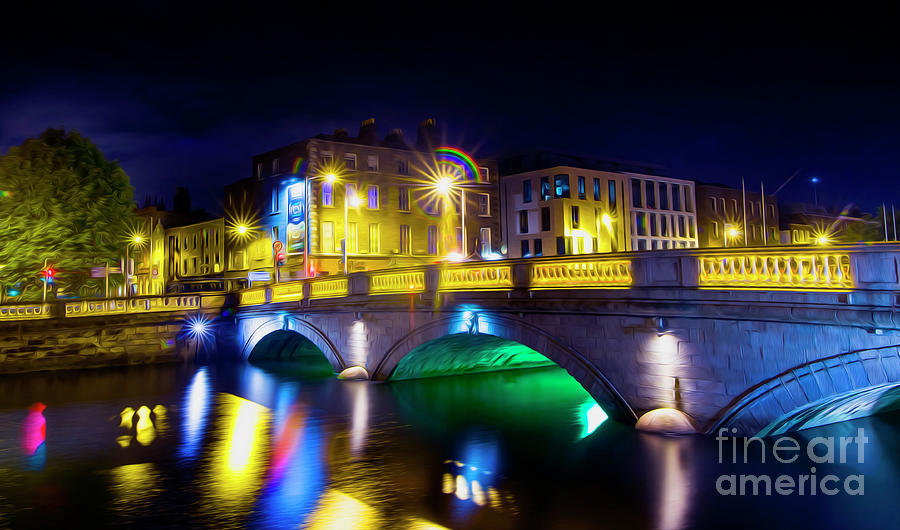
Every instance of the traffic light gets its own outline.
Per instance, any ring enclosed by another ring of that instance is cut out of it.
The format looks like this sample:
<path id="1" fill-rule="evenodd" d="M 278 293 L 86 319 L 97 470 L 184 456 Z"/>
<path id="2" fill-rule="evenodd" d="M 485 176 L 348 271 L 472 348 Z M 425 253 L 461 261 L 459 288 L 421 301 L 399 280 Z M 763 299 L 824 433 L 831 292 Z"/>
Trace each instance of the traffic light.
<path id="1" fill-rule="evenodd" d="M 276 256 L 277 261 L 278 265 L 285 265 L 286 263 L 286 256 L 284 252 L 278 252 Z"/>
<path id="2" fill-rule="evenodd" d="M 42 271 L 43 278 L 46 283 L 52 283 L 54 282 L 55 270 L 51 267 L 49 267 Z"/>

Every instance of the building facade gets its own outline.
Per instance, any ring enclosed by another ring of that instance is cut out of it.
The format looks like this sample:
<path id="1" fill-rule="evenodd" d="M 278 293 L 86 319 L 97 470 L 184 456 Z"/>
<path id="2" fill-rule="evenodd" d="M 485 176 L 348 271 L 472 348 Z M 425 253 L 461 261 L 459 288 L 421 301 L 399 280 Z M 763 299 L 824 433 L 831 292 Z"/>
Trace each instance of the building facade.
<path id="1" fill-rule="evenodd" d="M 222 277 L 226 269 L 225 250 L 225 226 L 223 217 L 212 220 L 165 230 L 165 268 L 168 281 L 174 281 L 215 277 Z"/>
<path id="2" fill-rule="evenodd" d="M 228 274 L 272 268 L 273 242 L 282 242 L 286 260 L 280 271 L 280 278 L 300 278 L 310 275 L 361 271 L 434 262 L 452 253 L 488 255 L 500 247 L 497 174 L 495 162 L 476 162 L 456 149 L 437 156 L 436 128 L 432 119 L 422 123 L 415 147 L 409 146 L 398 128 L 379 140 L 373 120 L 364 121 L 356 138 L 339 129 L 330 135 L 321 135 L 253 157 L 252 176 L 226 188 L 226 209 L 239 217 L 244 214 L 255 219 L 253 237 L 232 249 Z M 442 175 L 450 175 L 453 185 L 442 194 L 435 188 Z"/>
<path id="3" fill-rule="evenodd" d="M 697 247 L 693 182 L 653 175 L 604 171 L 566 166 L 556 166 L 505 176 L 501 178 L 502 212 L 502 229 L 510 258 L 677 248 Z"/>
<path id="4" fill-rule="evenodd" d="M 778 245 L 780 241 L 779 228 L 779 210 L 776 197 L 768 194 L 764 199 L 761 193 L 715 185 L 697 184 L 696 189 L 700 247 L 707 248 L 734 246 L 742 247 L 751 246 Z"/>

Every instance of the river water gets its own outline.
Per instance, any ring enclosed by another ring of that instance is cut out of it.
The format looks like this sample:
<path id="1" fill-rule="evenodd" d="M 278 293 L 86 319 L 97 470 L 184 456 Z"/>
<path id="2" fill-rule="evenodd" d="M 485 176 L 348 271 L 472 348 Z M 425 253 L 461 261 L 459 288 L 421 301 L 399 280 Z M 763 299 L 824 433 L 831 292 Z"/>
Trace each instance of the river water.
<path id="1" fill-rule="evenodd" d="M 789 465 L 773 461 L 752 444 L 745 464 L 738 445 L 734 464 L 732 441 L 706 437 L 670 438 L 640 433 L 612 421 L 562 369 L 552 367 L 382 383 L 344 382 L 329 378 L 307 378 L 279 368 L 224 363 L 210 366 L 168 365 L 0 376 L 0 528 L 107 526 L 168 527 L 343 528 L 895 528 L 900 527 L 900 415 L 884 415 L 804 431 L 791 438 L 802 445 L 817 437 L 855 437 L 862 428 L 866 442 L 846 445 L 846 463 L 816 463 L 805 454 Z M 730 495 L 721 477 L 732 474 L 837 476 L 837 494 L 790 493 Z"/>

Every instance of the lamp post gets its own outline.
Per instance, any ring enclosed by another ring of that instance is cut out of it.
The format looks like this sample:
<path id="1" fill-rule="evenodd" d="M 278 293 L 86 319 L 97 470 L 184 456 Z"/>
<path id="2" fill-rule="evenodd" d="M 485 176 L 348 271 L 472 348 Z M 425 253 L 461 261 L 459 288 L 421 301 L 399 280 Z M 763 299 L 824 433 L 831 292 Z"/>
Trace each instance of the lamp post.
<path id="1" fill-rule="evenodd" d="M 461 209 L 461 225 L 462 240 L 461 253 L 464 260 L 467 256 L 467 252 L 466 215 L 466 207 L 465 190 L 460 185 Z M 441 177 L 434 183 L 434 188 L 437 192 L 446 197 L 451 198 L 453 189 L 456 187 L 451 177 L 446 175 Z"/>
<path id="2" fill-rule="evenodd" d="M 348 212 L 349 206 L 357 207 L 359 202 L 358 196 L 354 193 L 354 197 L 348 197 L 348 187 L 347 182 L 343 182 L 343 237 L 341 241 L 343 248 L 343 273 L 346 275 L 349 271 L 349 263 Z M 308 231 L 310 215 L 308 206 L 309 202 L 309 182 L 316 180 L 323 180 L 332 186 L 332 197 L 334 196 L 335 188 L 335 184 L 341 181 L 340 177 L 333 171 L 323 175 L 307 178 L 307 191 L 306 195 L 307 209 L 307 233 Z M 308 236 L 305 248 L 305 274 L 309 271 L 308 260 L 309 237 Z"/>
<path id="3" fill-rule="evenodd" d="M 126 253 L 123 273 L 125 278 L 125 288 L 126 292 L 125 294 L 126 298 L 130 297 L 129 264 L 130 266 L 129 253 L 129 249 L 133 246 L 139 248 L 143 246 L 144 239 L 141 234 L 137 233 L 132 235 L 126 246 Z"/>

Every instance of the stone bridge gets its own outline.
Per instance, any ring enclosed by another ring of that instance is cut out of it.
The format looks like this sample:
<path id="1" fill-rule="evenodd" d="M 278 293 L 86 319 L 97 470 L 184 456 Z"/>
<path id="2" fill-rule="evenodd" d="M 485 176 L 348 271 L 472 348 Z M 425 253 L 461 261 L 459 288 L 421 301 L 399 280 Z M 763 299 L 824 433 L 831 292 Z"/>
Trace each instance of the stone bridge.
<path id="1" fill-rule="evenodd" d="M 375 271 L 253 288 L 242 292 L 235 315 L 217 321 L 217 353 L 246 359 L 267 355 L 303 360 L 326 359 L 335 373 L 359 365 L 374 381 L 528 365 L 536 356 L 519 357 L 516 352 L 536 352 L 568 371 L 614 417 L 632 423 L 649 411 L 671 408 L 687 414 L 701 433 L 733 428 L 741 434 L 787 430 L 841 417 L 841 410 L 861 414 L 860 398 L 872 409 L 885 406 L 884 399 L 900 381 L 900 315 L 897 311 L 899 245 L 879 244 L 825 247 L 770 247 L 758 249 L 680 250 L 436 265 L 424 268 Z"/>
<path id="2" fill-rule="evenodd" d="M 95 367 L 189 360 L 194 358 L 199 344 L 198 338 L 191 328 L 190 322 L 200 314 L 219 315 L 226 296 L 181 295 L 103 300 L 80 300 L 0 306 L 0 374 L 41 370 Z"/>

